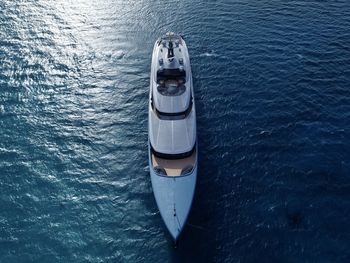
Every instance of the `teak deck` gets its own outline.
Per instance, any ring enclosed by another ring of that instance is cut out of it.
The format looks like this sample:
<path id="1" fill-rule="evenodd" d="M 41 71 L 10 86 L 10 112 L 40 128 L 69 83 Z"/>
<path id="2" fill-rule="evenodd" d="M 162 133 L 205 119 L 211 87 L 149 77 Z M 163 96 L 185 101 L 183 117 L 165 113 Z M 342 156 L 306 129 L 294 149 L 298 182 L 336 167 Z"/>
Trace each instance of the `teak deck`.
<path id="1" fill-rule="evenodd" d="M 164 168 L 165 169 L 168 176 L 180 176 L 181 174 L 182 169 L 189 165 L 195 166 L 196 155 L 196 151 L 193 151 L 192 155 L 188 157 L 181 159 L 165 159 L 157 157 L 153 154 L 152 155 L 152 163 L 153 167 L 159 166 Z"/>

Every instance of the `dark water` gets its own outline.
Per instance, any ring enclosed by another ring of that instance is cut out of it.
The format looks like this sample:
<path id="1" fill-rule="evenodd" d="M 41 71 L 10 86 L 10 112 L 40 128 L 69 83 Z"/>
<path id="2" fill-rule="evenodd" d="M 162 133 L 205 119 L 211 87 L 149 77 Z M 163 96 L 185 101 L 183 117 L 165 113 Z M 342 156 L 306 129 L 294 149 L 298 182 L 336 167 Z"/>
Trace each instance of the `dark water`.
<path id="1" fill-rule="evenodd" d="M 350 262 L 350 2 L 346 0 L 331 1 L 291 0 L 171 1 L 44 1 L 22 1 L 0 0 L 0 262 Z M 156 38 L 169 30 L 184 33 L 190 52 L 193 69 L 197 108 L 200 163 L 197 189 L 189 224 L 182 235 L 179 248 L 174 250 L 155 204 L 148 172 L 147 139 L 147 111 L 149 76 L 152 46 Z"/>

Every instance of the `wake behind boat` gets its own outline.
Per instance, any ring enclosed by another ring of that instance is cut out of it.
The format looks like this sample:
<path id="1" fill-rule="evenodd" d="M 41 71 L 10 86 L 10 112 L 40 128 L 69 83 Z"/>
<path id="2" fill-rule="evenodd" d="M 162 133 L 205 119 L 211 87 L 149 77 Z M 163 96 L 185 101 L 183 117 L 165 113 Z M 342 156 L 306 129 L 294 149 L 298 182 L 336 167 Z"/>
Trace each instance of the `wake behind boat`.
<path id="1" fill-rule="evenodd" d="M 191 207 L 194 194 L 197 174 L 197 147 L 196 118 L 192 77 L 188 50 L 185 42 L 181 36 L 170 32 L 156 41 L 153 51 L 151 68 L 149 102 L 149 163 L 152 186 L 155 198 L 161 215 L 172 237 L 176 241 L 184 227 Z"/>

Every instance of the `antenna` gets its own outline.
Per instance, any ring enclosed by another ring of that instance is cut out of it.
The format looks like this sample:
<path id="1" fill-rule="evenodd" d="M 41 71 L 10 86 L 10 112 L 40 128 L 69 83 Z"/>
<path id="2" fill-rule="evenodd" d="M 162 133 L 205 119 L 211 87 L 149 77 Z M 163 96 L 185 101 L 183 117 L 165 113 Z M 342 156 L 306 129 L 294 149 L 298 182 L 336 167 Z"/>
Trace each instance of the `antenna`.
<path id="1" fill-rule="evenodd" d="M 171 40 L 169 40 L 169 44 L 168 47 L 169 45 L 168 50 L 168 59 L 175 57 L 174 56 L 173 44 Z"/>

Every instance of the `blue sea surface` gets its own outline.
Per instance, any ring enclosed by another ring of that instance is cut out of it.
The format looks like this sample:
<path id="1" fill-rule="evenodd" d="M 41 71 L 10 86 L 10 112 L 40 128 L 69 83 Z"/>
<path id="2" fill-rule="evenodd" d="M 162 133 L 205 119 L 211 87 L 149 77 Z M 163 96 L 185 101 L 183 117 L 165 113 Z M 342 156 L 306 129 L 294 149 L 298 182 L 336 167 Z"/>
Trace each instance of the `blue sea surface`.
<path id="1" fill-rule="evenodd" d="M 89 1 L 0 0 L 0 262 L 317 262 L 350 262 L 350 0 L 273 0 L 167 1 L 153 0 L 133 1 L 111 0 Z M 199 172 L 195 197 L 187 225 L 175 250 L 154 201 L 149 173 L 147 146 L 149 76 L 152 50 L 155 40 L 167 31 L 182 32 L 189 48 L 194 81 L 199 149 Z"/>

